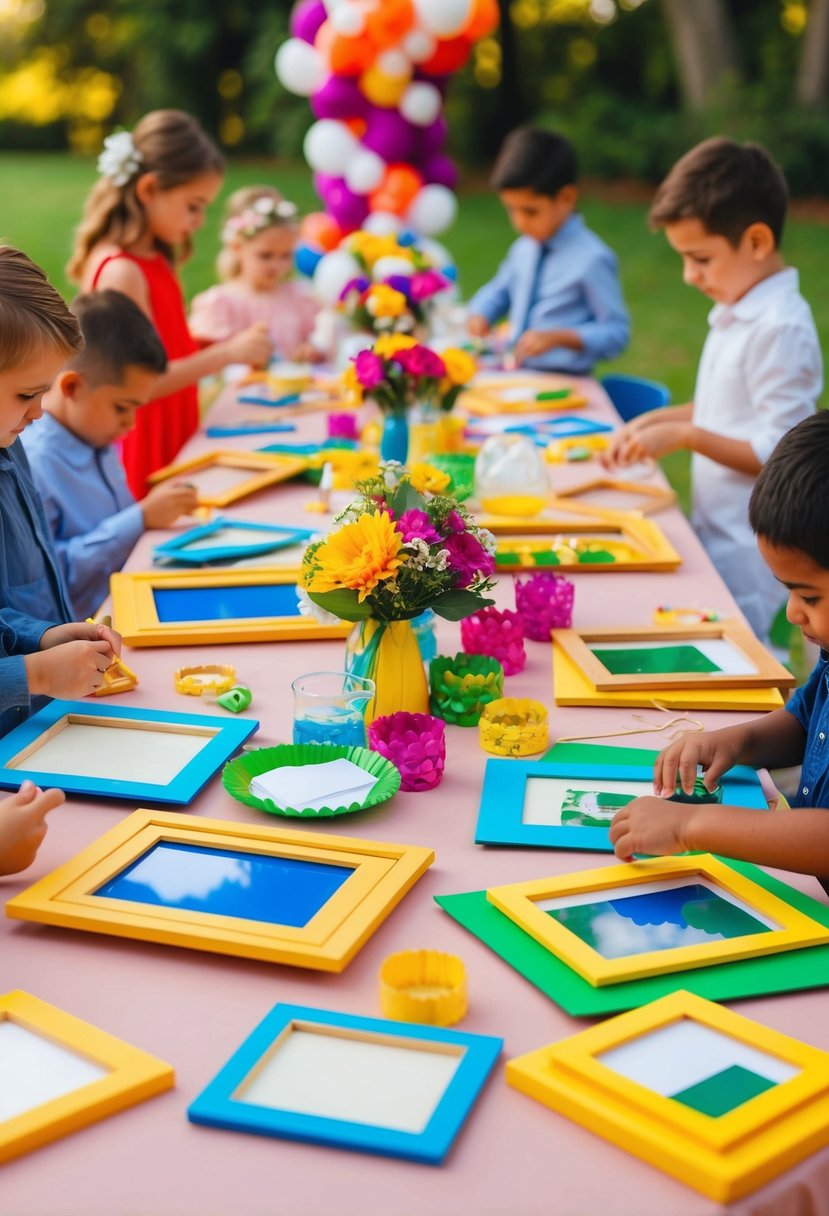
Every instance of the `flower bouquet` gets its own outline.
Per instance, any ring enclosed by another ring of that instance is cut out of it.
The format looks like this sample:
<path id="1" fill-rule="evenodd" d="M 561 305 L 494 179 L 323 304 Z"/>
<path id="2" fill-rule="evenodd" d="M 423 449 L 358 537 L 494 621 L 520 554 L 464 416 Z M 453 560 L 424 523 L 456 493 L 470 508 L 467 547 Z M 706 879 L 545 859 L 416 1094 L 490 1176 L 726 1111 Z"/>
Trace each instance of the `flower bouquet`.
<path id="1" fill-rule="evenodd" d="M 427 609 L 448 620 L 459 620 L 492 603 L 485 594 L 494 584 L 494 541 L 454 499 L 443 494 L 449 476 L 429 466 L 416 466 L 409 472 L 392 462 L 383 464 L 377 477 L 358 483 L 358 498 L 334 520 L 337 526 L 326 538 L 310 543 L 303 557 L 300 588 L 306 611 L 321 610 L 335 618 L 356 622 L 347 646 L 346 670 L 374 680 L 378 691 L 366 719 L 399 711 L 428 712 L 428 687 L 411 620 Z"/>
<path id="2" fill-rule="evenodd" d="M 434 268 L 430 259 L 414 240 L 392 235 L 381 235 L 360 231 L 350 235 L 342 245 L 354 258 L 362 273 L 348 281 L 339 294 L 338 309 L 350 322 L 354 328 L 376 334 L 403 333 L 411 334 L 416 328 L 427 325 L 430 306 L 436 296 L 448 290 L 452 285 L 451 279 Z"/>

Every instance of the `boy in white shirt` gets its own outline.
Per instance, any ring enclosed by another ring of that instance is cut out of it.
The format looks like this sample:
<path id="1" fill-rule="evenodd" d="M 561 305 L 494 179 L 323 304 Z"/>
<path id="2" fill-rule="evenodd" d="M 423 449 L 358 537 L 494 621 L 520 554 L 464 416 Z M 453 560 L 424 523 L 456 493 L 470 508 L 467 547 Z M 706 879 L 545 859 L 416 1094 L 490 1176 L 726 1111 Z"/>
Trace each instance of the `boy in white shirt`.
<path id="1" fill-rule="evenodd" d="M 758 637 L 768 643 L 770 628 L 782 601 L 780 586 L 762 561 L 748 525 L 748 502 L 756 476 L 782 435 L 813 412 L 822 387 L 822 364 L 819 340 L 809 306 L 799 292 L 797 270 L 786 267 L 779 249 L 789 193 L 782 172 L 762 147 L 716 137 L 700 144 L 679 160 L 660 187 L 650 212 L 652 226 L 664 229 L 668 242 L 683 259 L 683 279 L 716 302 L 709 315 L 710 330 L 700 359 L 693 403 L 642 413 L 617 434 L 605 463 L 624 465 L 685 448 L 692 454 L 692 523 L 708 553 Z"/>

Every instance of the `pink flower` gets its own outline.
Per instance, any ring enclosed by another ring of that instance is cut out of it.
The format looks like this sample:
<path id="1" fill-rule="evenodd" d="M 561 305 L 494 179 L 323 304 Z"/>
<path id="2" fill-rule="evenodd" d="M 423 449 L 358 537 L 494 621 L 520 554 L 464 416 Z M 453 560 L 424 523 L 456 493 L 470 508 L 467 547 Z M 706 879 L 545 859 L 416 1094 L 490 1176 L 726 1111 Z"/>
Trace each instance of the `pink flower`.
<path id="1" fill-rule="evenodd" d="M 477 575 L 488 577 L 496 571 L 493 556 L 467 531 L 460 533 L 454 533 L 445 539 L 443 546 L 449 554 L 449 565 L 456 574 L 455 586 L 460 589 L 467 588 Z"/>
<path id="2" fill-rule="evenodd" d="M 364 276 L 353 278 L 346 283 L 339 296 L 339 301 L 344 302 L 354 292 L 359 298 L 366 292 L 370 285 L 370 280 Z"/>
<path id="3" fill-rule="evenodd" d="M 385 378 L 385 370 L 383 360 L 371 351 L 361 351 L 354 360 L 357 379 L 365 390 L 370 391 L 378 387 Z"/>
<path id="4" fill-rule="evenodd" d="M 447 280 L 432 268 L 418 272 L 411 276 L 409 290 L 410 297 L 416 303 L 422 302 L 445 289 L 448 285 Z"/>
<path id="5" fill-rule="evenodd" d="M 444 526 L 448 534 L 453 533 L 462 533 L 467 530 L 465 521 L 458 511 L 452 510 L 445 519 Z"/>
<path id="6" fill-rule="evenodd" d="M 416 509 L 410 509 L 402 514 L 395 527 L 404 536 L 404 543 L 408 543 L 415 539 L 419 539 L 428 544 L 434 544 L 440 540 L 439 535 L 426 512 Z"/>
<path id="7" fill-rule="evenodd" d="M 417 345 L 408 349 L 399 351 L 394 355 L 394 359 L 401 367 L 405 373 L 419 378 L 424 377 L 439 379 L 445 375 L 445 365 L 442 359 L 430 349 L 421 345 Z"/>

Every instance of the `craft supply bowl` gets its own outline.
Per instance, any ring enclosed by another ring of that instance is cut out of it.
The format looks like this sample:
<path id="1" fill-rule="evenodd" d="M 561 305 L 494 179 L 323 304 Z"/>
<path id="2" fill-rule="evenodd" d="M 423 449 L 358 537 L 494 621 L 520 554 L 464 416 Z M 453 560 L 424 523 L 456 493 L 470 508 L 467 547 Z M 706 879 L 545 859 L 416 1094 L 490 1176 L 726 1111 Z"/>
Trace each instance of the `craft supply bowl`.
<path id="1" fill-rule="evenodd" d="M 463 1018 L 468 1006 L 467 975 L 462 961 L 455 956 L 437 951 L 424 949 L 403 951 L 390 956 L 383 962 L 379 975 L 381 1009 L 385 1016 L 399 1020 L 441 1026 L 451 1026 Z"/>
<path id="2" fill-rule="evenodd" d="M 523 618 L 525 636 L 535 641 L 551 643 L 551 631 L 555 628 L 569 628 L 572 624 L 574 584 L 568 579 L 547 570 L 514 579 L 516 608 Z"/>
<path id="3" fill-rule="evenodd" d="M 524 669 L 526 662 L 526 651 L 524 645 L 523 619 L 519 613 L 506 609 L 502 611 L 492 607 L 485 607 L 461 620 L 461 640 L 464 651 L 470 654 L 488 655 L 501 663 L 505 676 L 516 674 Z"/>
<path id="4" fill-rule="evenodd" d="M 435 788 L 442 779 L 445 763 L 445 721 L 429 714 L 401 711 L 376 718 L 368 725 L 368 745 L 396 765 L 401 775 L 401 790 L 408 792 L 424 792 Z"/>
<path id="5" fill-rule="evenodd" d="M 548 712 L 542 703 L 530 699 L 502 698 L 485 705 L 479 721 L 480 742 L 483 749 L 491 754 L 516 757 L 537 754 L 546 748 L 549 740 Z"/>
<path id="6" fill-rule="evenodd" d="M 225 764 L 222 773 L 222 783 L 229 794 L 240 802 L 269 814 L 306 819 L 315 819 L 349 814 L 381 804 L 391 798 L 400 787 L 400 773 L 394 765 L 383 756 L 364 747 L 347 747 L 323 744 L 283 745 L 247 751 Z M 250 793 L 250 783 L 253 778 L 280 766 L 298 766 L 328 762 L 340 758 L 347 759 L 379 779 L 363 802 L 317 810 L 307 808 L 279 807 L 269 799 L 261 799 Z"/>
<path id="7" fill-rule="evenodd" d="M 473 726 L 477 724 L 484 705 L 501 697 L 503 693 L 504 671 L 499 661 L 488 656 L 459 653 L 452 657 L 438 656 L 430 663 L 430 706 L 432 713 L 448 723 L 464 726 Z"/>

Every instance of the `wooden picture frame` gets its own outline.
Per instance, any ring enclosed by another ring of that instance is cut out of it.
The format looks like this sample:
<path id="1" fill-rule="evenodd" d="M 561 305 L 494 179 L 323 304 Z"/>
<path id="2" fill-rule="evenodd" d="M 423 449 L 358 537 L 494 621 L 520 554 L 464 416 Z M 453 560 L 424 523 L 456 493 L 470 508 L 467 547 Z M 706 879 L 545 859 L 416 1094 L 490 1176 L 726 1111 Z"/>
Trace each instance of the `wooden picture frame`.
<path id="1" fill-rule="evenodd" d="M 574 382 L 561 377 L 527 376 L 493 378 L 466 388 L 459 404 L 468 414 L 478 417 L 502 416 L 514 413 L 547 413 L 559 410 L 569 410 L 583 408 L 587 403 L 587 397 Z M 550 399 L 538 400 L 538 394 L 552 392 L 563 394 Z"/>
<path id="2" fill-rule="evenodd" d="M 0 1092 L 0 1164 L 170 1089 L 174 1084 L 174 1070 L 169 1064 L 28 993 L 19 990 L 0 995 L 0 1075 L 4 1079 Z"/>
<path id="3" fill-rule="evenodd" d="M 609 477 L 598 477 L 566 489 L 556 491 L 552 506 L 603 518 L 620 514 L 648 515 L 675 505 L 677 501 L 676 493 L 667 487 Z"/>
<path id="4" fill-rule="evenodd" d="M 765 649 L 748 627 L 733 619 L 689 625 L 600 629 L 558 629 L 553 632 L 553 642 L 583 673 L 594 688 L 602 693 L 640 689 L 706 689 L 714 687 L 743 688 L 791 688 L 797 682 L 795 677 Z"/>
<path id="5" fill-rule="evenodd" d="M 665 572 L 675 570 L 683 561 L 658 525 L 650 520 L 620 515 L 609 519 L 554 521 L 540 517 L 526 519 L 493 515 L 478 515 L 476 520 L 496 536 L 495 570 L 505 572 L 532 569 L 560 568 L 567 573 L 609 573 L 618 571 Z M 608 561 L 604 556 L 583 558 L 580 552 L 612 553 L 615 547 L 617 555 Z"/>
<path id="6" fill-rule="evenodd" d="M 492 758 L 487 760 L 475 836 L 477 844 L 570 849 L 613 852 L 609 837 L 609 824 L 614 813 L 632 797 L 653 796 L 653 767 L 605 764 L 562 764 L 554 762 Z M 738 766 L 722 777 L 723 803 L 767 811 L 767 801 L 755 770 Z M 608 794 L 603 807 L 600 793 Z"/>
<path id="7" fill-rule="evenodd" d="M 315 534 L 312 529 L 242 521 L 220 516 L 209 523 L 190 529 L 154 547 L 153 559 L 156 564 L 163 565 L 203 566 L 215 562 L 230 562 L 259 557 L 287 548 L 307 544 Z"/>
<path id="8" fill-rule="evenodd" d="M 6 913 L 12 918 L 325 971 L 340 972 L 434 860 L 430 849 L 139 809 L 62 866 L 7 902 Z"/>
<path id="9" fill-rule="evenodd" d="M 188 1119 L 197 1124 L 391 1156 L 437 1165 L 443 1161 L 466 1120 L 502 1048 L 502 1039 L 446 1029 L 278 1003 L 188 1109 Z"/>
<path id="10" fill-rule="evenodd" d="M 17 789 L 26 778 L 43 787 L 52 786 L 80 795 L 155 802 L 183 806 L 189 804 L 222 766 L 260 727 L 257 719 L 126 707 L 92 701 L 52 701 L 0 739 L 0 789 Z"/>
<path id="11" fill-rule="evenodd" d="M 199 507 L 223 508 L 260 490 L 302 474 L 309 465 L 303 457 L 238 450 L 214 450 L 189 460 L 168 465 L 152 474 L 148 479 L 152 485 L 171 479 L 181 480 L 193 485 L 197 491 Z"/>
<path id="12" fill-rule="evenodd" d="M 829 942 L 829 930 L 711 855 L 710 854 L 655 858 L 487 889 L 487 900 L 540 944 L 595 987 L 743 959 Z"/>
<path id="13" fill-rule="evenodd" d="M 681 989 L 639 1009 L 622 1014 L 506 1063 L 506 1080 L 510 1085 L 715 1200 L 730 1204 L 829 1143 L 829 1054 Z"/>
<path id="14" fill-rule="evenodd" d="M 239 642 L 288 641 L 346 638 L 352 626 L 348 621 L 328 626 L 301 614 L 296 590 L 299 576 L 297 569 L 263 568 L 222 570 L 125 572 L 113 574 L 110 581 L 115 626 L 127 645 L 134 647 L 200 645 Z"/>

